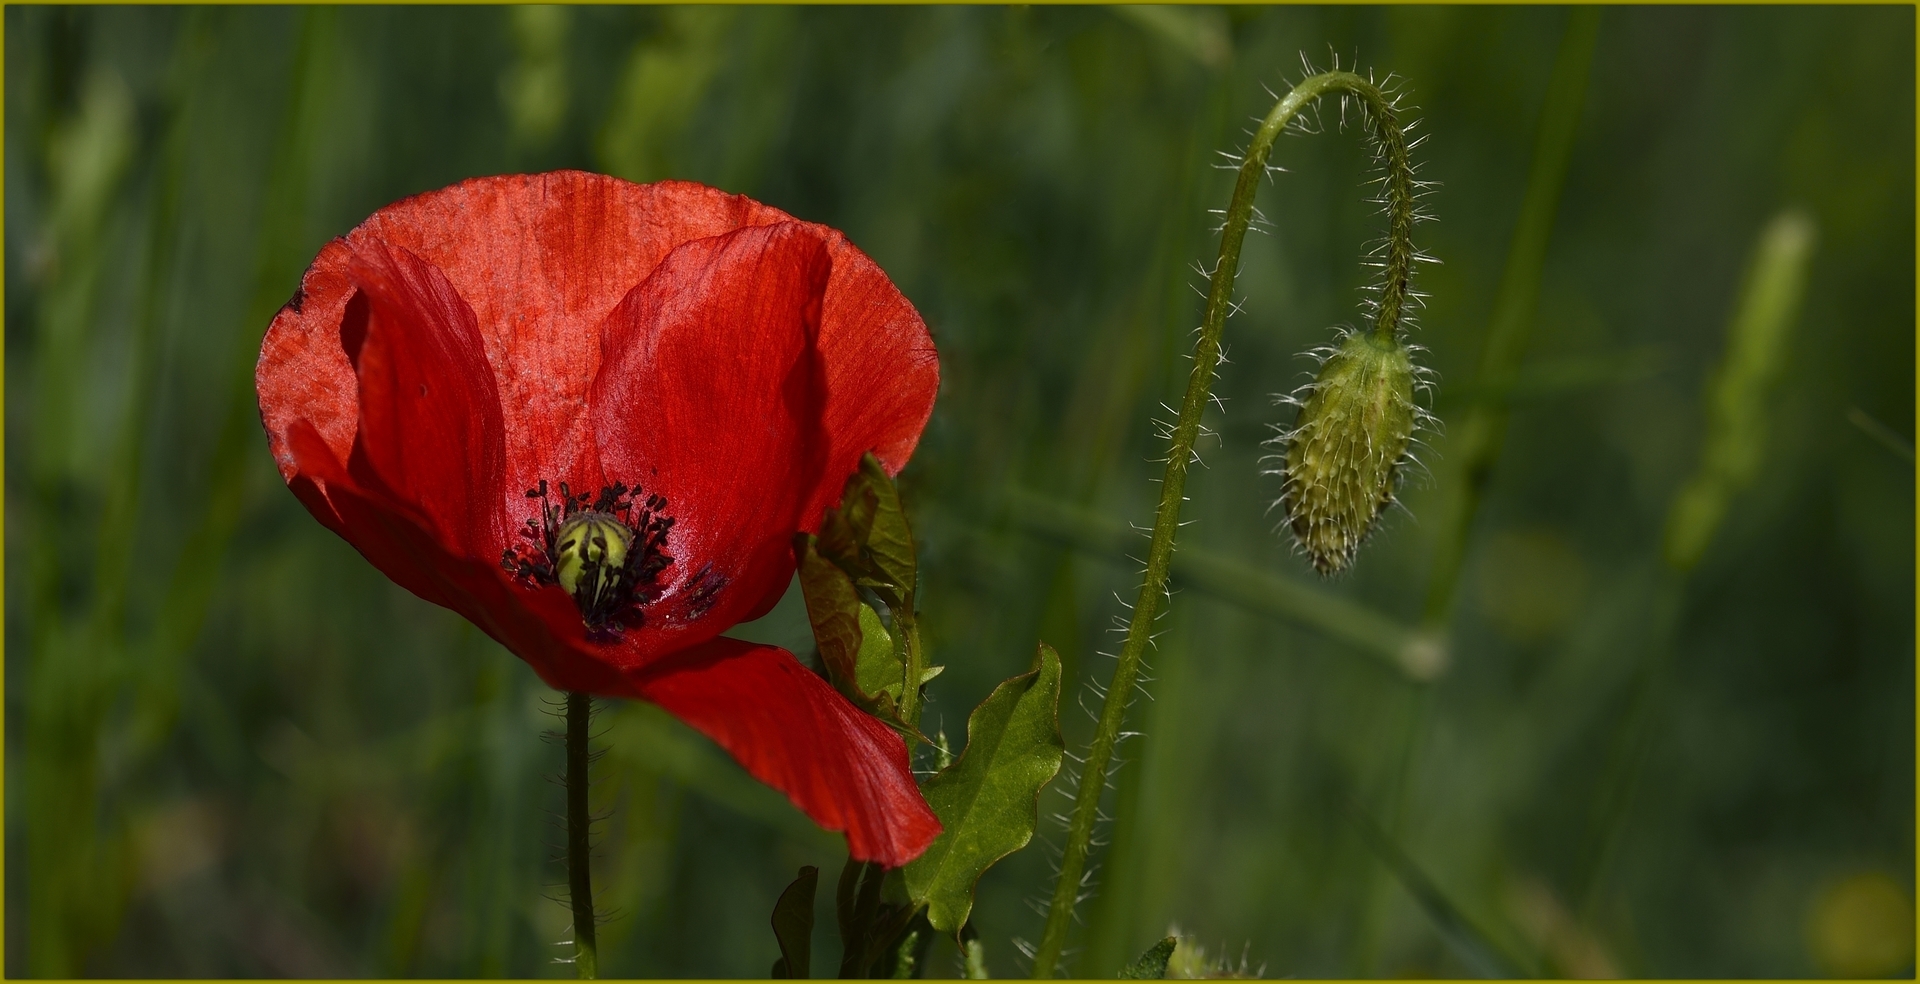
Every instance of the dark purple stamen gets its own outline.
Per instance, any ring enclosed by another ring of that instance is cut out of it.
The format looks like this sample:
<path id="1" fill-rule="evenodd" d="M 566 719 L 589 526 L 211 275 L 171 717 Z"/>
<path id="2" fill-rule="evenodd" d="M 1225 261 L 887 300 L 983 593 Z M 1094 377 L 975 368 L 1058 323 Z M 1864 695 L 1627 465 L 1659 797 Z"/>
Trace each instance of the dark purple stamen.
<path id="1" fill-rule="evenodd" d="M 616 639 L 624 629 L 642 624 L 641 607 L 660 596 L 659 576 L 674 560 L 663 549 L 674 519 L 664 514 L 667 499 L 618 482 L 602 488 L 596 496 L 572 492 L 566 483 L 559 483 L 559 504 L 550 501 L 548 483 L 543 479 L 525 497 L 539 501 L 539 516 L 527 520 L 519 535 L 525 540 L 502 551 L 502 568 L 529 587 L 561 583 L 563 564 L 571 560 L 578 569 L 568 568 L 572 595 L 592 638 Z"/>

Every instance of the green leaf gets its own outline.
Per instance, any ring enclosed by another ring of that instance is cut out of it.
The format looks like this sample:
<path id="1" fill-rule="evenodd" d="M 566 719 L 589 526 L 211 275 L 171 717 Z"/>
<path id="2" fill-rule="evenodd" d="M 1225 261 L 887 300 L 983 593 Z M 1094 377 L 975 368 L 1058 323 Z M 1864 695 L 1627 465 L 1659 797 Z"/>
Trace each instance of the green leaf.
<path id="1" fill-rule="evenodd" d="M 1061 768 L 1064 746 L 1057 719 L 1062 666 L 1054 649 L 1040 644 L 1032 671 L 1002 682 L 969 717 L 967 744 L 960 757 L 926 783 L 922 792 L 945 828 L 931 846 L 903 870 L 909 897 L 928 906 L 927 919 L 939 931 L 956 934 L 969 915 L 978 878 L 995 862 L 1029 843 L 1036 827 L 1039 793 Z"/>
<path id="2" fill-rule="evenodd" d="M 1170 936 L 1152 946 L 1131 964 L 1120 970 L 1117 979 L 1161 979 L 1165 978 L 1168 965 L 1178 943 L 1178 938 Z"/>
<path id="3" fill-rule="evenodd" d="M 842 941 L 842 960 L 839 976 L 843 979 L 861 979 L 891 973 L 897 965 L 896 945 L 916 918 L 918 907 L 883 900 L 883 893 L 897 894 L 897 878 L 889 893 L 889 880 L 895 872 L 876 862 L 861 862 L 849 857 L 841 875 L 836 896 L 836 913 Z"/>
<path id="4" fill-rule="evenodd" d="M 877 458 L 869 452 L 862 459 L 860 475 L 874 492 L 876 509 L 870 521 L 870 528 L 864 543 L 866 555 L 875 570 L 875 577 L 897 587 L 903 598 L 911 598 L 915 590 L 917 572 L 913 542 L 903 505 L 896 487 Z"/>
<path id="5" fill-rule="evenodd" d="M 862 602 L 849 575 L 822 555 L 815 538 L 801 533 L 795 538 L 795 551 L 807 612 L 830 680 L 845 697 L 864 710 L 893 724 L 905 673 L 894 644 L 875 611 Z"/>
<path id="6" fill-rule="evenodd" d="M 874 591 L 891 609 L 911 608 L 917 575 L 911 531 L 897 490 L 878 459 L 870 453 L 863 457 L 860 468 L 846 483 L 839 508 L 827 512 L 818 539 L 818 551 L 852 576 L 860 586 Z"/>
<path id="7" fill-rule="evenodd" d="M 799 868 L 798 876 L 781 894 L 772 912 L 771 924 L 783 956 L 774 965 L 770 976 L 776 979 L 806 979 L 810 977 L 810 945 L 814 919 L 814 898 L 816 893 L 818 869 L 812 865 Z"/>
<path id="8" fill-rule="evenodd" d="M 798 571 L 807 611 L 822 658 L 833 682 L 845 692 L 844 682 L 854 682 L 861 637 L 858 613 L 861 604 L 850 577 L 821 555 L 814 537 L 802 533 L 796 535 L 794 544 Z"/>
<path id="9" fill-rule="evenodd" d="M 864 693 L 877 696 L 884 694 L 890 697 L 897 703 L 904 684 L 904 665 L 896 652 L 895 643 L 873 608 L 862 603 L 857 614 L 860 633 L 855 675 L 859 689 Z"/>

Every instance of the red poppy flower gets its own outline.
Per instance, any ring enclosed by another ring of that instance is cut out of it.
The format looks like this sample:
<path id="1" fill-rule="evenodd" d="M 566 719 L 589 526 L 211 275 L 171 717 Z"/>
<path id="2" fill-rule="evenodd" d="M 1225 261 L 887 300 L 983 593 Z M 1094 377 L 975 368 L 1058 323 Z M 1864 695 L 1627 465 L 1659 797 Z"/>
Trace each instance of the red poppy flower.
<path id="1" fill-rule="evenodd" d="M 897 867 L 921 852 L 940 828 L 914 784 L 903 741 L 779 648 L 720 637 L 722 630 L 768 612 L 791 583 L 793 533 L 814 530 L 868 450 L 894 474 L 905 464 L 931 411 L 939 373 L 925 323 L 877 266 L 839 233 L 736 195 L 681 181 L 642 186 L 580 171 L 477 179 L 392 204 L 323 249 L 266 335 L 255 379 L 270 448 L 289 487 L 317 518 L 401 586 L 472 621 L 559 689 L 653 701 L 711 737 L 825 828 L 846 831 L 852 856 Z"/>

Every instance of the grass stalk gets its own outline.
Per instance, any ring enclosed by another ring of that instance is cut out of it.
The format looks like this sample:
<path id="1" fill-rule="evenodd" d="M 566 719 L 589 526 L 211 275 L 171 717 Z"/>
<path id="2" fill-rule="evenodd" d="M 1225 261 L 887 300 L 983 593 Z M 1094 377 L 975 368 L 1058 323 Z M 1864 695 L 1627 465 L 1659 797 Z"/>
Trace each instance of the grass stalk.
<path id="1" fill-rule="evenodd" d="M 1477 377 L 1481 386 L 1493 386 L 1515 377 L 1533 332 L 1547 247 L 1568 170 L 1598 32 L 1599 8 L 1578 6 L 1571 11 L 1543 105 L 1528 182 L 1495 300 Z M 1473 404 L 1448 450 L 1461 476 L 1442 521 L 1421 621 L 1428 630 L 1443 634 L 1457 590 L 1475 516 L 1503 445 L 1509 408 L 1504 396 L 1490 396 Z"/>
<path id="2" fill-rule="evenodd" d="M 1599 8 L 1572 8 L 1543 103 L 1527 185 L 1495 298 L 1476 383 L 1486 395 L 1475 401 L 1457 430 L 1459 438 L 1448 448 L 1460 478 L 1437 526 L 1439 533 L 1421 619 L 1421 634 L 1436 651 L 1445 652 L 1453 608 L 1476 515 L 1503 444 L 1508 412 L 1507 382 L 1515 378 L 1537 320 L 1535 316 L 1549 240 L 1571 158 L 1599 26 Z M 1407 711 L 1384 817 L 1387 833 L 1399 832 L 1420 743 L 1433 715 L 1431 688 L 1423 688 Z M 1371 951 L 1381 936 L 1383 882 L 1376 881 L 1358 941 L 1363 950 Z M 1355 968 L 1364 977 L 1370 968 Z"/>

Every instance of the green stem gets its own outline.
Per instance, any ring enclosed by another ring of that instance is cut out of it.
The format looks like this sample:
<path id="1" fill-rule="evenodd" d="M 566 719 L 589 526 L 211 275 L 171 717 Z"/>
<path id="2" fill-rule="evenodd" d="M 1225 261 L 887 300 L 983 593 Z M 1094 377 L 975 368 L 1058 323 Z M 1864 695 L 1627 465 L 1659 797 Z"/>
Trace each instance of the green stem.
<path id="1" fill-rule="evenodd" d="M 905 672 L 900 709 L 901 720 L 918 733 L 921 708 L 921 678 L 925 669 L 925 653 L 918 631 L 913 597 L 908 596 L 900 611 L 893 613 L 896 631 L 904 638 L 905 660 Z"/>
<path id="2" fill-rule="evenodd" d="M 970 922 L 963 925 L 959 935 L 964 967 L 963 979 L 990 979 L 990 974 L 987 967 L 984 946 L 977 931 Z"/>
<path id="3" fill-rule="evenodd" d="M 1168 578 L 1186 477 L 1220 355 L 1220 343 L 1244 239 L 1252 218 L 1253 201 L 1275 139 L 1304 107 L 1328 92 L 1341 91 L 1357 97 L 1373 126 L 1387 170 L 1389 241 L 1384 257 L 1385 271 L 1373 327 L 1377 336 L 1392 338 L 1398 332 L 1413 255 L 1410 237 L 1415 214 L 1412 196 L 1415 187 L 1407 155 L 1408 148 L 1390 100 L 1364 76 L 1336 70 L 1308 77 L 1282 98 L 1263 121 L 1243 159 L 1227 214 L 1190 375 L 1165 467 L 1145 573 L 1094 736 L 1082 768 L 1056 886 L 1032 970 L 1034 979 L 1052 978 L 1065 943 L 1072 911 L 1078 899 L 1107 772 Z"/>
<path id="4" fill-rule="evenodd" d="M 567 867 L 574 933 L 576 975 L 578 979 L 597 979 L 597 952 L 590 866 L 589 830 L 591 819 L 588 800 L 590 755 L 588 750 L 592 697 L 586 693 L 569 691 L 566 702 L 566 791 Z"/>
<path id="5" fill-rule="evenodd" d="M 1272 617 L 1310 630 L 1346 644 L 1417 682 L 1426 679 L 1436 658 L 1425 637 L 1386 614 L 1302 580 L 1282 577 L 1225 554 L 1191 546 L 1174 558 L 1169 574 L 1171 581 L 1248 612 Z M 1104 559 L 1121 560 L 1133 551 L 1132 533 L 1125 524 L 1016 487 L 1007 494 L 1012 520 L 1032 533 Z"/>

